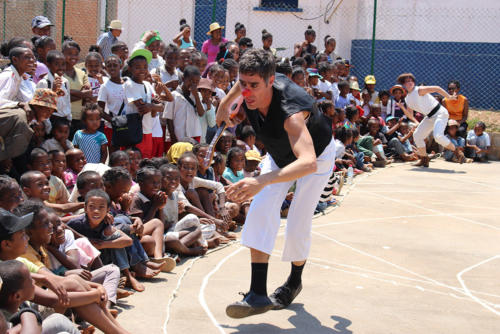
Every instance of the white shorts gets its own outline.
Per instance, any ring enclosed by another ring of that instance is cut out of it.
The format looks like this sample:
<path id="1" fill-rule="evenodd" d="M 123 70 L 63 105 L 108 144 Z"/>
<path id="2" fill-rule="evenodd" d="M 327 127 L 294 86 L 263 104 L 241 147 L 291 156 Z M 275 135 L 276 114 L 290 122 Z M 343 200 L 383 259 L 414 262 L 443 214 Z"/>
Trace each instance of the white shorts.
<path id="1" fill-rule="evenodd" d="M 254 198 L 250 206 L 242 232 L 242 245 L 258 250 L 267 254 L 271 254 L 273 249 L 278 230 L 281 222 L 280 213 L 281 206 L 290 187 L 296 182 L 296 190 L 288 214 L 285 239 L 285 245 L 282 257 L 282 261 L 302 261 L 307 259 L 311 244 L 311 233 L 312 217 L 322 192 L 332 172 L 335 160 L 335 143 L 333 139 L 317 159 L 317 172 L 307 175 L 295 181 L 271 184 L 263 188 Z M 279 168 L 271 157 L 267 155 L 262 164 L 262 174 L 268 173 Z"/>

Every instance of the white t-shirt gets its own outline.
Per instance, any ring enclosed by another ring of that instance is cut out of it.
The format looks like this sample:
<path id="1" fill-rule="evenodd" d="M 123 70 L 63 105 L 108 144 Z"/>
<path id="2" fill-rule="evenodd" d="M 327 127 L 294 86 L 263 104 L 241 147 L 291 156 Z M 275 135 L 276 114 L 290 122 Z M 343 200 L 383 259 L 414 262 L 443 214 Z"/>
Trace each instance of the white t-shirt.
<path id="1" fill-rule="evenodd" d="M 483 148 L 491 146 L 491 142 L 488 133 L 484 132 L 483 133 L 482 135 L 478 137 L 475 133 L 473 129 L 469 130 L 467 136 L 467 140 L 469 144 L 479 146 L 477 147 Z"/>
<path id="2" fill-rule="evenodd" d="M 154 96 L 154 90 L 152 86 L 149 82 L 145 81 L 142 83 L 137 83 L 131 79 L 130 79 L 125 82 L 124 87 L 125 91 L 125 95 L 128 102 L 127 109 L 127 114 L 138 113 L 138 110 L 133 101 L 142 100 L 146 103 L 151 103 L 152 99 Z M 147 113 L 142 117 L 143 134 L 151 134 L 155 137 L 162 137 L 162 134 L 158 135 L 158 126 L 155 124 L 160 122 L 158 113 L 155 117 L 151 117 L 151 113 Z M 161 123 L 159 126 L 161 132 Z M 153 130 L 156 132 L 153 134 Z"/>
<path id="3" fill-rule="evenodd" d="M 226 92 L 225 94 L 224 90 L 221 89 L 217 87 L 215 89 L 216 92 L 216 96 L 221 100 L 226 96 Z"/>
<path id="4" fill-rule="evenodd" d="M 342 159 L 345 153 L 345 147 L 344 143 L 342 143 L 339 139 L 335 139 L 336 154 L 336 158 L 341 159 Z"/>
<path id="5" fill-rule="evenodd" d="M 406 96 L 405 100 L 408 107 L 424 115 L 428 115 L 438 104 L 438 101 L 429 93 L 422 96 L 419 95 L 418 91 L 422 87 L 415 87 L 412 92 L 411 92 Z"/>
<path id="6" fill-rule="evenodd" d="M 157 68 L 159 68 L 164 67 L 165 63 L 164 59 L 160 56 L 158 54 L 157 58 L 152 58 L 148 66 L 148 68 L 150 72 Z"/>
<path id="7" fill-rule="evenodd" d="M 159 69 L 159 73 L 158 72 L 156 69 L 151 70 L 151 74 L 159 74 L 160 76 L 162 83 L 167 83 L 167 82 L 176 80 L 179 81 L 179 74 L 177 69 L 174 69 L 174 70 L 173 74 L 168 73 L 164 66 L 160 68 Z"/>
<path id="8" fill-rule="evenodd" d="M 75 240 L 74 235 L 72 231 L 68 229 L 65 229 L 65 240 L 58 248 L 61 253 L 66 254 L 68 251 L 73 250 L 78 250 L 78 248 L 75 243 Z M 62 265 L 52 253 L 48 252 L 51 264 L 54 268 L 58 268 Z"/>
<path id="9" fill-rule="evenodd" d="M 167 102 L 163 114 L 163 118 L 173 120 L 174 129 L 177 140 L 179 140 L 185 137 L 197 137 L 202 135 L 201 125 L 198 114 L 194 107 L 185 98 L 182 93 L 181 87 L 179 87 L 172 93 L 174 100 L 171 102 Z M 190 97 L 193 102 L 196 102 L 194 97 L 190 92 Z M 200 93 L 198 93 L 200 100 L 202 98 Z"/>
<path id="10" fill-rule="evenodd" d="M 201 138 L 201 143 L 205 143 L 206 142 L 206 138 L 207 128 L 209 127 L 213 127 L 216 125 L 215 118 L 215 108 L 212 104 L 210 109 L 207 109 L 207 105 L 203 102 L 202 104 L 205 110 L 205 114 L 203 116 L 199 117 L 201 128 L 202 133 Z"/>
<path id="11" fill-rule="evenodd" d="M 65 117 L 71 121 L 72 117 L 71 110 L 70 87 L 69 83 L 67 79 L 61 76 L 62 84 L 61 88 L 63 92 L 64 90 L 65 96 L 57 96 L 57 111 L 53 114 L 60 117 Z M 54 85 L 54 81 L 55 79 L 51 72 L 48 72 L 46 76 L 37 83 L 36 88 L 48 88 L 52 89 Z"/>
<path id="12" fill-rule="evenodd" d="M 126 114 L 127 108 L 127 100 L 125 96 L 125 91 L 124 87 L 125 83 L 121 84 L 118 84 L 108 79 L 100 88 L 99 93 L 97 100 L 105 103 L 105 112 L 113 117 L 113 116 L 117 116 L 123 103 L 124 107 L 122 111 L 123 114 Z M 109 128 L 111 128 L 111 124 L 105 120 L 105 125 Z"/>

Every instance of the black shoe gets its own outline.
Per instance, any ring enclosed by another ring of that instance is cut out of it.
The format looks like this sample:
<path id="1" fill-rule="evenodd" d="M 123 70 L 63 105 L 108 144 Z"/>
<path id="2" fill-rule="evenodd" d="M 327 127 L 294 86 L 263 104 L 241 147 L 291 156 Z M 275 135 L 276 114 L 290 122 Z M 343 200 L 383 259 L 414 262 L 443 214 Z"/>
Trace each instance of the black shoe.
<path id="1" fill-rule="evenodd" d="M 259 295 L 251 291 L 246 294 L 240 293 L 244 296 L 243 300 L 231 304 L 226 307 L 226 313 L 229 317 L 234 318 L 242 318 L 263 313 L 267 312 L 273 308 L 273 304 L 269 297 L 265 295 Z"/>
<path id="2" fill-rule="evenodd" d="M 270 298 L 273 303 L 273 310 L 280 310 L 285 308 L 289 306 L 295 298 L 302 290 L 302 283 L 296 288 L 289 287 L 286 282 L 285 284 L 277 288 L 273 294 L 271 294 Z"/>

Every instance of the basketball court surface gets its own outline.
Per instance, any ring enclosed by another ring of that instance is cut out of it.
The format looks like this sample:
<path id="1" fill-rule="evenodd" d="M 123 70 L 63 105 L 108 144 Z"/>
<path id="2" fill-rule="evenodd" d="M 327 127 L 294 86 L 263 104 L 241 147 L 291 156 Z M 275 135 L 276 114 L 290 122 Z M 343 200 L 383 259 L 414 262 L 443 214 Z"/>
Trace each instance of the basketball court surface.
<path id="1" fill-rule="evenodd" d="M 408 164 L 399 164 L 357 177 L 353 185 L 345 187 L 338 198 L 340 205 L 313 219 L 312 250 L 303 275 L 303 290 L 289 308 L 243 319 L 229 319 L 225 313 L 226 305 L 242 298 L 237 292 L 248 292 L 250 278 L 249 250 L 236 243 L 212 252 L 205 257 L 185 260 L 171 273 L 161 274 L 160 279 L 146 284 L 146 291 L 132 296 L 120 303 L 120 323 L 132 333 L 298 333 L 385 333 L 500 333 L 500 162 L 460 165 L 436 160 L 428 169 L 416 168 Z M 283 283 L 290 271 L 290 264 L 280 260 L 284 236 L 282 226 L 269 267 L 268 294 Z"/>

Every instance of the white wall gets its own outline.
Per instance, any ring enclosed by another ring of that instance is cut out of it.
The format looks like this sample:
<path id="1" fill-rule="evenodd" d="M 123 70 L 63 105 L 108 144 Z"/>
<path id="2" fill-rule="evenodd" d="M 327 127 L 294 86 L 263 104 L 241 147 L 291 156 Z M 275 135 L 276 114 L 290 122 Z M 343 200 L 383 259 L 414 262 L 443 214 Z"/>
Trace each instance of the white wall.
<path id="1" fill-rule="evenodd" d="M 162 39 L 167 42 L 171 42 L 173 38 L 179 31 L 179 20 L 184 17 L 191 26 L 194 19 L 194 0 L 118 0 L 118 18 L 122 21 L 124 28 L 120 40 L 124 41 L 131 48 L 136 42 L 140 40 L 140 36 L 147 30 L 158 30 Z"/>
<path id="2" fill-rule="evenodd" d="M 378 0 L 377 15 L 377 39 L 433 41 L 486 42 L 499 43 L 500 21 L 500 0 Z M 261 46 L 261 32 L 265 27 L 274 37 L 273 46 L 288 48 L 278 55 L 289 56 L 293 53 L 293 43 L 303 40 L 306 28 L 310 23 L 317 34 L 316 44 L 321 51 L 324 47 L 323 38 L 328 34 L 335 37 L 337 41 L 337 53 L 344 57 L 350 58 L 351 39 L 370 39 L 372 34 L 373 0 L 343 0 L 337 10 L 329 19 L 329 23 L 325 23 L 323 17 L 310 21 L 301 20 L 294 15 L 304 18 L 316 17 L 324 13 L 329 0 L 299 0 L 299 6 L 304 11 L 299 13 L 283 12 L 264 12 L 252 10 L 260 4 L 260 0 L 227 0 L 226 37 L 234 40 L 234 26 L 237 21 L 243 23 L 247 29 L 247 36 L 252 39 L 256 48 Z M 149 29 L 158 29 L 164 40 L 170 41 L 179 31 L 178 21 L 184 17 L 194 27 L 194 0 L 118 0 L 118 19 L 122 20 L 125 28 L 121 39 L 131 46 L 138 40 L 143 32 Z M 335 7 L 340 1 L 335 0 Z"/>

